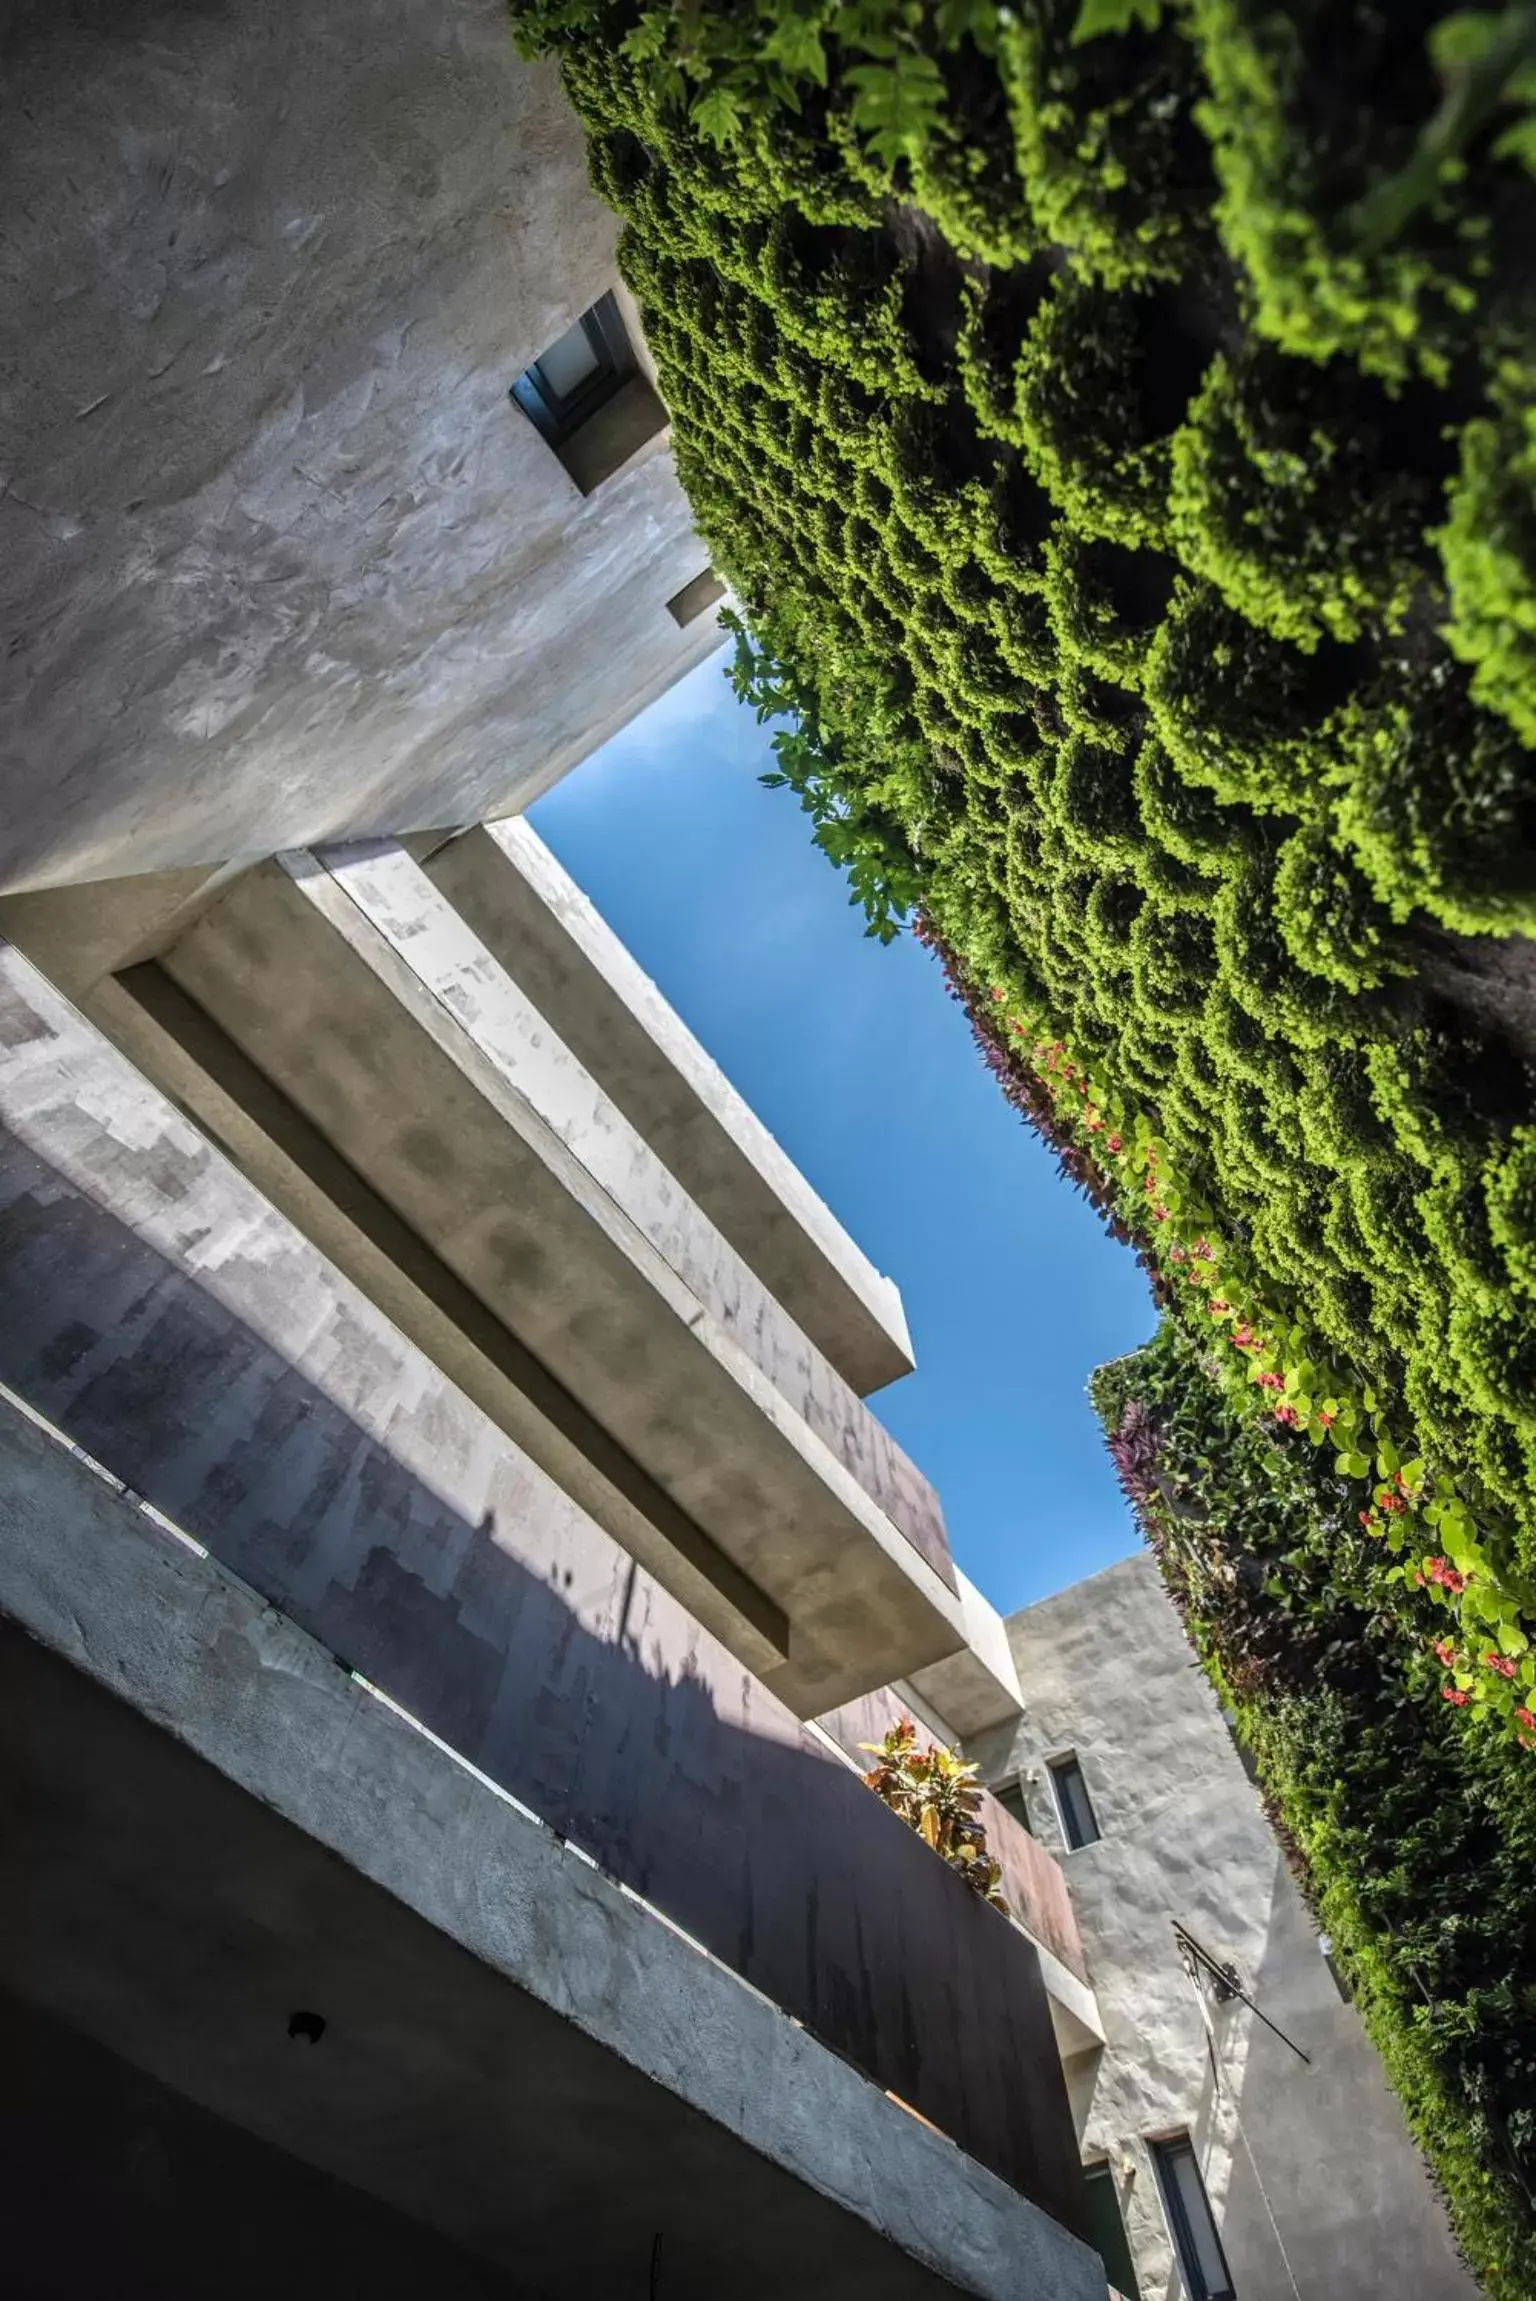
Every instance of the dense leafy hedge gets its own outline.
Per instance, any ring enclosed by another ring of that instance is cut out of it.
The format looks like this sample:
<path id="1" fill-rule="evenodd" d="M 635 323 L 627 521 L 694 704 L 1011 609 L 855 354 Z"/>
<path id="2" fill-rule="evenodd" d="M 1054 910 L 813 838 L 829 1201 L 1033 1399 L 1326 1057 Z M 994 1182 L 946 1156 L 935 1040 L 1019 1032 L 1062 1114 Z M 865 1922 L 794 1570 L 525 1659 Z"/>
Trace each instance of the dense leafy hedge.
<path id="1" fill-rule="evenodd" d="M 1449 1692 L 1525 1731 L 1536 1689 L 1536 972 L 1524 936 L 1536 920 L 1536 472 L 1529 95 L 1536 14 L 1528 5 L 1442 23 L 1434 0 L 1018 0 L 743 0 L 710 9 L 627 0 L 514 0 L 526 44 L 556 52 L 589 134 L 595 181 L 626 220 L 620 259 L 644 309 L 685 485 L 749 624 L 737 678 L 763 705 L 800 713 L 781 764 L 882 929 L 916 904 L 987 994 L 1169 1279 L 1192 1277 L 1228 1336 L 1228 1380 L 1330 1448 L 1391 1576 L 1513 1666 L 1457 1672 Z"/>
<path id="2" fill-rule="evenodd" d="M 1536 1778 L 1517 1747 L 1489 1736 L 1435 1696 L 1436 1665 L 1405 1646 L 1381 1599 L 1372 1547 L 1356 1526 L 1347 1485 L 1300 1435 L 1257 1431 L 1231 1405 L 1205 1352 L 1171 1317 L 1145 1351 L 1100 1370 L 1092 1386 L 1121 1474 L 1196 1645 L 1237 1721 L 1295 1865 L 1445 2195 L 1462 2245 L 1491 2295 L 1536 2295 L 1536 2006 L 1529 1983 L 1536 1951 Z"/>

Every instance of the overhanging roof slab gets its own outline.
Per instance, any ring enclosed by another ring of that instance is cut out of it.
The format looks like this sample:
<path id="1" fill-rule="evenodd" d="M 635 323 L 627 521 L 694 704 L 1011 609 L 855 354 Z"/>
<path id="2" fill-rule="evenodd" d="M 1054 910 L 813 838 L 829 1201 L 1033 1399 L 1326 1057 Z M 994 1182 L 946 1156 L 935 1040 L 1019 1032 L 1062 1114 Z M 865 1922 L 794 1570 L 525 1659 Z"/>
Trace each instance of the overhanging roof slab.
<path id="1" fill-rule="evenodd" d="M 513 817 L 466 830 L 424 851 L 421 866 L 715 1225 L 852 1388 L 863 1396 L 913 1370 L 913 1352 L 898 1289 L 864 1255 L 526 820 Z"/>
<path id="2" fill-rule="evenodd" d="M 932 1490 L 777 1306 L 419 869 L 392 847 L 345 856 L 331 869 L 310 855 L 283 856 L 241 879 L 161 957 L 163 970 L 637 1464 L 787 1623 L 787 1660 L 761 1673 L 803 1715 L 953 1652 L 965 1637 L 962 1611 Z M 665 1548 L 645 1561 L 667 1581 Z"/>

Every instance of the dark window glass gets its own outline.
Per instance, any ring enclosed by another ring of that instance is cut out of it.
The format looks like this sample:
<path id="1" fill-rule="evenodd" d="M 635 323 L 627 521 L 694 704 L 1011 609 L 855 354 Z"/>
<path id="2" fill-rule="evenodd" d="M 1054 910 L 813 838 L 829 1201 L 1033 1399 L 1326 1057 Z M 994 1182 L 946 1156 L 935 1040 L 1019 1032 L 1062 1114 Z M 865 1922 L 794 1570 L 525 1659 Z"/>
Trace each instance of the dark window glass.
<path id="1" fill-rule="evenodd" d="M 1063 1831 L 1068 1847 L 1075 1850 L 1096 1842 L 1101 1835 L 1080 1765 L 1075 1757 L 1065 1757 L 1051 1763 L 1050 1770 Z"/>
<path id="2" fill-rule="evenodd" d="M 637 366 L 615 297 L 610 291 L 536 360 L 511 386 L 511 396 L 551 444 L 559 446 L 615 395 Z"/>
<path id="3" fill-rule="evenodd" d="M 1027 1832 L 1033 1833 L 1022 1783 L 1017 1778 L 998 1785 L 991 1794 Z"/>
<path id="4" fill-rule="evenodd" d="M 711 566 L 682 587 L 667 603 L 668 612 L 680 627 L 686 627 L 725 596 L 727 586 Z"/>
<path id="5" fill-rule="evenodd" d="M 1112 2170 L 1109 2164 L 1103 2161 L 1085 2168 L 1089 2202 L 1089 2238 L 1102 2258 L 1109 2284 L 1128 2301 L 1140 2301 L 1140 2294 Z"/>
<path id="6" fill-rule="evenodd" d="M 1192 2144 L 1186 2135 L 1153 2144 L 1152 2152 L 1165 2208 L 1189 2301 L 1237 2301 Z"/>

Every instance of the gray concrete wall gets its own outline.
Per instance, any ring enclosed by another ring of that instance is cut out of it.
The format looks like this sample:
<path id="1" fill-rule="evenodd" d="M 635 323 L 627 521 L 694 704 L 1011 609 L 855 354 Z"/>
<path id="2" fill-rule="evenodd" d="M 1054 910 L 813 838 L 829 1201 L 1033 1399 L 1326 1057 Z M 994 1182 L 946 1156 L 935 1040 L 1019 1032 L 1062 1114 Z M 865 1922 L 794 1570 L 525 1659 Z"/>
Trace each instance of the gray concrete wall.
<path id="1" fill-rule="evenodd" d="M 1077 2212 L 1076 2159 L 1044 1990 L 1030 1945 L 974 1897 L 755 1677 L 636 1565 L 13 953 L 1 953 L 0 979 L 0 1375 L 120 1476 L 179 1521 L 271 1600 L 838 2050 L 1065 2219 Z"/>
<path id="2" fill-rule="evenodd" d="M 8 2077 L 0 2096 L 0 2148 L 6 2168 L 6 2282 L 28 2301 L 74 2301 L 93 2291 L 126 2296 L 149 2288 L 166 2300 L 205 2292 L 215 2280 L 221 2301 L 270 2301 L 277 2281 L 290 2296 L 367 2294 L 374 2301 L 536 2301 L 531 2291 L 350 2184 L 338 2181 L 200 2106 L 34 2005 L 0 1989 L 0 2058 Z"/>
<path id="3" fill-rule="evenodd" d="M 1043 2213 L 928 2128 L 369 1688 L 204 1552 L 167 1530 L 51 1434 L 0 1400 L 0 1809 L 14 1869 L 0 1903 L 0 1970 L 15 1993 L 210 2114 L 375 2199 L 546 2297 L 654 2292 L 660 2300 L 936 2301 L 945 2290 L 1014 2301 L 1099 2301 L 1093 2257 Z M 309 2276 L 302 2232 L 271 2224 L 267 2281 L 297 2293 L 336 2291 Z M 223 2289 L 216 2255 L 198 2285 L 172 2285 L 153 2261 L 120 2263 L 113 2292 Z M 318 2044 L 289 2035 L 299 2009 L 325 2020 Z M 84 2101 L 71 2146 L 102 2137 Z M 28 2074 L 6 2061 L 8 2108 Z M 359 2262 L 340 2290 L 374 2291 Z M 8 2221 L 23 2207 L 8 2160 Z"/>
<path id="4" fill-rule="evenodd" d="M 898 1289 L 870 1263 L 531 827 L 515 818 L 469 830 L 422 854 L 423 869 L 672 1173 L 847 1382 L 862 1396 L 912 1370 L 912 1350 Z"/>
<path id="5" fill-rule="evenodd" d="M 1474 2301 L 1477 2289 L 1456 2258 L 1447 2222 L 1356 2014 L 1340 1997 L 1241 1759 L 1149 1555 L 1143 1553 L 1009 1619 L 1027 1709 L 1017 1730 L 972 1746 L 991 1781 L 1022 1773 L 1033 1826 L 1062 1860 L 1109 2044 L 1072 2071 L 1084 2156 L 1112 2161 L 1145 2301 L 1180 2292 L 1146 2141 L 1184 2129 L 1194 2137 L 1240 2301 Z M 1249 1995 L 1311 2058 L 1305 2064 L 1238 2004 L 1212 2008 L 1213 2039 L 1173 1942 L 1176 1918 L 1216 1957 L 1233 1962 Z M 1068 1852 L 1046 1775 L 1047 1759 L 1076 1753 L 1103 1833 L 1099 1843 Z"/>
<path id="6" fill-rule="evenodd" d="M 706 563 L 662 439 L 585 499 L 507 395 L 512 379 L 614 281 L 614 221 L 587 186 L 581 134 L 551 71 L 518 63 L 500 0 L 124 0 L 112 7 L 18 0 L 0 26 L 0 268 L 7 318 L 0 406 L 0 890 L 262 855 L 322 838 L 478 821 L 526 802 L 717 642 L 712 616 L 679 630 L 665 602 Z"/>

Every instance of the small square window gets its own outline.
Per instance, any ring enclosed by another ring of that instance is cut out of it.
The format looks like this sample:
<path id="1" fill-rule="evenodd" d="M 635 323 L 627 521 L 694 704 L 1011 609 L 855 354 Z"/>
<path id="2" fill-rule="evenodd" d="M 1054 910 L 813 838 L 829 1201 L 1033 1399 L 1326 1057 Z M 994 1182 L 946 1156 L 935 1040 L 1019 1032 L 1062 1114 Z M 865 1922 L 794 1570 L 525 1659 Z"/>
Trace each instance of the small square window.
<path id="1" fill-rule="evenodd" d="M 1165 2212 L 1189 2301 L 1237 2301 L 1193 2145 L 1187 2134 L 1152 2143 L 1151 2150 Z"/>
<path id="2" fill-rule="evenodd" d="M 1018 1777 L 995 1786 L 991 1793 L 997 1802 L 1029 1833 L 1033 1832 L 1023 1785 Z"/>
<path id="3" fill-rule="evenodd" d="M 640 369 L 614 293 L 608 292 L 538 357 L 510 386 L 510 397 L 539 431 L 582 493 L 590 493 L 667 425 L 666 410 Z"/>
<path id="4" fill-rule="evenodd" d="M 708 567 L 679 590 L 667 602 L 668 612 L 679 627 L 687 627 L 725 596 L 727 587 L 712 567 Z"/>
<path id="5" fill-rule="evenodd" d="M 1098 1841 L 1101 1835 L 1082 1770 L 1075 1755 L 1067 1755 L 1050 1762 L 1049 1770 L 1064 1838 L 1070 1850 L 1078 1850 Z"/>

